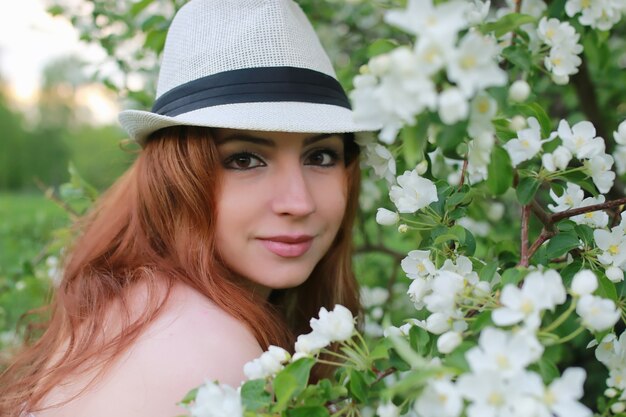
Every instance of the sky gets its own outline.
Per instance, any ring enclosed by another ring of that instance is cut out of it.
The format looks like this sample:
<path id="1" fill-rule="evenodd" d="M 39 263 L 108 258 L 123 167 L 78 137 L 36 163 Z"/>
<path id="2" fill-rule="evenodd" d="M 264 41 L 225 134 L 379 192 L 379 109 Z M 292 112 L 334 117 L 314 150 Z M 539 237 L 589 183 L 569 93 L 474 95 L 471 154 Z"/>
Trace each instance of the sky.
<path id="1" fill-rule="evenodd" d="M 8 83 L 12 98 L 22 104 L 29 104 L 36 100 L 37 91 L 41 82 L 41 72 L 48 61 L 74 53 L 91 62 L 104 60 L 105 54 L 98 46 L 85 44 L 79 41 L 79 36 L 68 20 L 60 16 L 54 17 L 47 14 L 44 0 L 18 0 L 11 3 L 0 16 L 0 74 Z M 117 114 L 117 109 L 110 108 L 112 103 L 104 97 L 104 89 L 96 86 L 89 86 L 89 92 L 83 94 L 88 105 L 94 107 L 95 113 L 101 116 L 96 122 L 107 122 Z"/>

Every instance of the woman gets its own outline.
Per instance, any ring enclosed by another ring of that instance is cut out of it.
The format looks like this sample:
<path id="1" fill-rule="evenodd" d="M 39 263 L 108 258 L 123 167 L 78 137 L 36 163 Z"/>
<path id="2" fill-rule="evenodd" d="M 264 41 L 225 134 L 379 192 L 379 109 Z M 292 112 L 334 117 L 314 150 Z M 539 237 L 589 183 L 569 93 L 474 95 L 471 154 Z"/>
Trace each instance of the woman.
<path id="1" fill-rule="evenodd" d="M 272 344 L 291 349 L 296 335 L 308 332 L 308 321 L 323 306 L 331 308 L 338 302 L 358 313 L 357 287 L 351 270 L 351 229 L 356 209 L 359 180 L 357 149 L 351 133 L 374 128 L 353 123 L 347 99 L 308 20 L 291 0 L 192 0 L 180 10 L 172 23 L 165 46 L 155 105 L 151 112 L 126 110 L 119 116 L 123 126 L 144 148 L 134 164 L 101 199 L 80 225 L 82 233 L 67 255 L 63 280 L 53 299 L 51 320 L 44 335 L 21 354 L 0 380 L 0 416 L 19 415 L 27 410 L 39 417 L 68 416 L 175 416 L 183 411 L 175 403 L 207 378 L 237 386 L 244 379 L 242 366 Z M 323 376 L 325 371 L 319 368 L 315 377 Z"/>

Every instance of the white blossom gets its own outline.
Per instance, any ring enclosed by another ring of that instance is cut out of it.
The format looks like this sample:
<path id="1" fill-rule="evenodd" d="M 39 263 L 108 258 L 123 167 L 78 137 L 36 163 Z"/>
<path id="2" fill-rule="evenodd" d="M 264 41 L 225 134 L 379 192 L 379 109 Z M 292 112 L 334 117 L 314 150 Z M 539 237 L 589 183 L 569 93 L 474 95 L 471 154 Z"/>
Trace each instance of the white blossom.
<path id="1" fill-rule="evenodd" d="M 620 312 L 615 305 L 615 303 L 611 300 L 591 295 L 583 295 L 576 306 L 576 312 L 582 319 L 582 325 L 593 331 L 602 331 L 613 327 L 620 318 Z"/>
<path id="2" fill-rule="evenodd" d="M 426 295 L 431 292 L 431 286 L 430 281 L 418 277 L 412 281 L 408 289 L 407 294 L 417 310 L 423 309 L 425 305 L 423 300 Z"/>
<path id="3" fill-rule="evenodd" d="M 602 137 L 596 137 L 596 130 L 592 123 L 586 121 L 582 121 L 570 127 L 566 120 L 561 120 L 558 127 L 558 134 L 562 141 L 564 146 L 570 150 L 578 159 L 587 159 L 605 152 L 605 145 Z"/>
<path id="4" fill-rule="evenodd" d="M 409 279 L 416 279 L 422 277 L 426 277 L 435 273 L 436 269 L 433 263 L 430 259 L 430 251 L 418 250 L 411 250 L 408 254 L 401 262 L 401 267 Z"/>
<path id="5" fill-rule="evenodd" d="M 391 402 L 384 402 L 386 403 L 381 403 L 377 408 L 376 412 L 379 417 L 399 417 L 400 413 L 400 408 L 395 405 Z"/>
<path id="6" fill-rule="evenodd" d="M 578 68 L 582 62 L 581 58 L 570 50 L 565 48 L 553 47 L 550 51 L 549 55 L 545 57 L 544 61 L 545 67 L 557 77 L 568 77 L 563 79 L 560 83 L 558 78 L 553 78 L 556 83 L 562 85 L 566 84 L 569 80 L 569 75 L 574 74 L 578 72 Z"/>
<path id="7" fill-rule="evenodd" d="M 521 289 L 510 283 L 503 288 L 500 298 L 500 303 L 504 306 L 493 310 L 492 317 L 494 323 L 500 326 L 505 326 L 515 324 L 523 320 L 528 327 L 533 328 L 538 328 L 540 324 L 540 313 L 544 310 L 553 310 L 556 306 L 565 302 L 566 296 L 565 290 L 559 273 L 553 270 L 548 270 L 544 272 L 536 271 L 532 272 L 525 278 L 524 283 Z"/>
<path id="8" fill-rule="evenodd" d="M 597 210 L 570 217 L 576 224 L 584 224 L 594 228 L 603 228 L 607 226 L 609 221 L 609 216 L 604 210 Z M 604 195 L 599 195 L 596 197 L 586 197 L 576 208 L 584 207 L 604 203 L 605 199 Z"/>
<path id="9" fill-rule="evenodd" d="M 381 225 L 386 226 L 396 225 L 399 220 L 399 216 L 398 213 L 389 210 L 384 208 L 378 208 L 376 215 L 376 222 Z"/>
<path id="10" fill-rule="evenodd" d="M 504 146 L 508 153 L 514 166 L 518 165 L 522 162 L 533 158 L 541 149 L 542 144 L 546 141 L 551 139 L 542 140 L 541 135 L 541 128 L 536 118 L 532 117 L 527 119 L 528 127 L 517 132 L 517 138 L 512 139 L 505 143 Z"/>
<path id="11" fill-rule="evenodd" d="M 571 286 L 572 293 L 577 296 L 581 296 L 594 293 L 593 292 L 597 289 L 598 285 L 597 279 L 594 273 L 590 270 L 582 270 L 574 275 Z"/>
<path id="12" fill-rule="evenodd" d="M 468 23 L 465 17 L 467 6 L 466 2 L 460 1 L 451 1 L 434 6 L 432 0 L 409 0 L 406 9 L 397 9 L 388 11 L 384 17 L 386 22 L 418 36 L 436 39 L 453 39 L 459 30 L 466 28 Z"/>
<path id="13" fill-rule="evenodd" d="M 456 417 L 460 416 L 463 406 L 463 402 L 460 394 L 455 384 L 447 380 L 429 379 L 427 385 L 424 389 L 415 403 L 415 411 L 422 417 Z"/>
<path id="14" fill-rule="evenodd" d="M 276 374 L 283 368 L 283 364 L 290 359 L 290 354 L 284 349 L 274 345 L 270 345 L 267 351 L 263 353 L 260 357 L 249 362 L 244 365 L 244 373 L 248 379 L 253 379 L 266 378 Z"/>
<path id="15" fill-rule="evenodd" d="M 466 98 L 462 92 L 457 88 L 452 87 L 445 90 L 439 95 L 438 110 L 440 118 L 444 124 L 451 125 L 459 121 L 466 119 L 469 113 L 469 105 Z"/>
<path id="16" fill-rule="evenodd" d="M 623 229 L 619 227 L 614 227 L 609 231 L 602 229 L 596 229 L 593 233 L 595 243 L 603 252 L 598 256 L 598 260 L 603 264 L 618 267 L 623 269 L 626 262 L 626 237 Z"/>
<path id="17" fill-rule="evenodd" d="M 354 331 L 354 319 L 351 312 L 345 307 L 337 303 L 332 311 L 329 311 L 322 307 L 319 312 L 319 319 L 312 318 L 310 322 L 311 327 L 315 333 L 319 334 L 332 342 L 340 342 L 351 338 Z"/>
<path id="18" fill-rule="evenodd" d="M 606 275 L 607 277 L 610 281 L 615 283 L 620 282 L 624 280 L 624 271 L 619 268 L 614 266 L 611 266 L 606 269 Z"/>
<path id="19" fill-rule="evenodd" d="M 420 37 L 415 46 L 415 53 L 418 59 L 420 68 L 426 75 L 431 76 L 443 68 L 450 58 L 454 50 L 454 39 L 427 37 Z"/>
<path id="20" fill-rule="evenodd" d="M 614 138 L 616 143 L 620 145 L 626 145 L 626 119 L 619 124 L 617 131 L 613 131 L 613 136 Z"/>
<path id="21" fill-rule="evenodd" d="M 455 83 L 468 97 L 473 95 L 478 91 L 482 90 L 488 87 L 506 85 L 507 75 L 498 65 L 496 58 L 498 52 L 498 48 L 494 39 L 490 37 L 481 35 L 478 31 L 469 31 L 461 40 L 458 47 L 455 51 L 448 64 L 447 71 L 448 78 Z"/>
<path id="22" fill-rule="evenodd" d="M 586 375 L 584 369 L 580 368 L 569 368 L 564 371 L 562 376 L 552 381 L 550 385 L 546 387 L 544 393 L 541 398 L 545 408 L 541 415 L 554 415 L 557 417 L 592 417 L 592 412 L 588 408 L 579 402 L 583 395 L 583 385 Z"/>
<path id="23" fill-rule="evenodd" d="M 237 390 L 227 385 L 222 385 L 218 383 L 208 381 L 198 388 L 195 400 L 189 408 L 192 417 L 243 417 L 244 411 L 240 396 Z"/>
<path id="24" fill-rule="evenodd" d="M 626 146 L 620 145 L 616 146 L 612 155 L 614 159 L 615 164 L 618 175 L 623 175 L 626 171 Z"/>
<path id="25" fill-rule="evenodd" d="M 298 337 L 295 344 L 295 351 L 299 356 L 294 355 L 293 360 L 296 360 L 298 357 L 306 355 L 314 355 L 327 346 L 331 343 L 329 339 L 322 335 L 317 332 L 311 332 L 311 333 L 300 335 Z"/>
<path id="26" fill-rule="evenodd" d="M 580 186 L 574 183 L 568 183 L 566 188 L 561 196 L 557 196 L 551 188 L 549 193 L 552 199 L 557 205 L 548 204 L 549 209 L 554 212 L 560 212 L 575 208 L 580 206 L 584 198 L 584 192 Z"/>
<path id="27" fill-rule="evenodd" d="M 545 169 L 550 172 L 554 172 L 558 170 L 565 170 L 569 164 L 573 156 L 569 149 L 564 146 L 559 146 L 551 153 L 546 153 L 542 155 L 542 164 Z"/>
<path id="28" fill-rule="evenodd" d="M 389 291 L 385 288 L 380 287 L 376 287 L 360 286 L 360 297 L 361 303 L 364 308 L 369 308 L 383 305 L 389 297 Z"/>
<path id="29" fill-rule="evenodd" d="M 397 178 L 398 185 L 392 185 L 389 194 L 390 198 L 397 208 L 400 213 L 413 213 L 427 206 L 433 202 L 438 201 L 437 190 L 433 182 L 428 179 L 422 177 L 415 170 L 406 172 Z"/>
<path id="30" fill-rule="evenodd" d="M 597 189 L 602 193 L 607 193 L 613 186 L 616 175 L 611 169 L 614 162 L 613 157 L 608 154 L 598 154 L 585 161 L 585 166 L 591 177 Z"/>
<path id="31" fill-rule="evenodd" d="M 504 376 L 510 377 L 520 372 L 532 363 L 538 360 L 543 352 L 543 347 L 536 338 L 532 332 L 528 331 L 508 332 L 491 327 L 487 327 L 481 331 L 477 346 L 467 351 L 465 355 L 472 371 L 478 373 L 489 371 L 497 372 Z"/>
<path id="32" fill-rule="evenodd" d="M 396 175 L 396 162 L 394 157 L 391 153 L 385 146 L 378 144 L 371 144 L 366 147 L 364 164 L 369 167 L 373 168 L 375 175 L 379 178 L 387 180 L 388 183 L 393 183 Z"/>
<path id="33" fill-rule="evenodd" d="M 583 0 L 568 0 L 565 6 L 565 10 L 568 16 L 572 17 L 579 13 L 581 13 L 578 19 L 581 24 L 586 26 L 605 31 L 611 29 L 613 25 L 617 23 L 621 17 L 621 12 L 619 8 L 619 1 L 605 0 L 595 0 L 591 1 Z"/>

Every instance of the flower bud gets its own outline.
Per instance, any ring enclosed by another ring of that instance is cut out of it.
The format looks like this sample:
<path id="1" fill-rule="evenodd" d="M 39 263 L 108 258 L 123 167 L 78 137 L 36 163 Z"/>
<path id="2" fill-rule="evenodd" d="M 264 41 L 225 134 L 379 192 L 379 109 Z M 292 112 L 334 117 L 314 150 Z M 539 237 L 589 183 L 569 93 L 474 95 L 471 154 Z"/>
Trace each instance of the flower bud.
<path id="1" fill-rule="evenodd" d="M 606 275 L 609 280 L 614 283 L 622 281 L 624 278 L 624 273 L 620 268 L 613 266 L 612 266 L 606 269 Z"/>
<path id="2" fill-rule="evenodd" d="M 516 115 L 511 119 L 509 123 L 509 127 L 514 131 L 516 132 L 525 128 L 527 125 L 526 119 L 522 116 L 520 115 Z"/>
<path id="3" fill-rule="evenodd" d="M 527 99 L 530 94 L 530 87 L 526 81 L 522 80 L 516 80 L 509 88 L 508 96 L 511 101 L 516 102 L 523 102 Z"/>
<path id="4" fill-rule="evenodd" d="M 415 170 L 418 174 L 418 175 L 422 175 L 425 174 L 428 168 L 428 161 L 426 160 L 422 160 L 421 162 L 417 164 Z"/>
<path id="5" fill-rule="evenodd" d="M 613 398 L 617 395 L 618 391 L 613 388 L 608 388 L 604 391 L 604 395 L 609 398 Z"/>
<path id="6" fill-rule="evenodd" d="M 558 75 L 552 74 L 552 79 L 555 84 L 560 85 L 565 85 L 569 83 L 569 76 L 567 75 Z"/>
<path id="7" fill-rule="evenodd" d="M 612 413 L 617 414 L 624 412 L 626 409 L 626 404 L 623 402 L 617 402 L 613 404 L 610 406 Z"/>
<path id="8" fill-rule="evenodd" d="M 380 76 L 385 74 L 389 69 L 391 65 L 391 60 L 388 54 L 383 54 L 374 57 L 370 60 L 368 65 L 370 70 L 373 75 Z"/>
<path id="9" fill-rule="evenodd" d="M 487 210 L 487 216 L 490 220 L 495 222 L 499 221 L 503 217 L 505 209 L 505 205 L 499 202 L 492 202 L 494 203 L 490 204 L 488 209 Z"/>
<path id="10" fill-rule="evenodd" d="M 381 225 L 385 226 L 389 226 L 394 225 L 399 221 L 399 214 L 384 208 L 378 208 L 376 216 L 376 222 Z"/>
<path id="11" fill-rule="evenodd" d="M 439 115 L 443 124 L 451 125 L 467 118 L 469 111 L 469 105 L 466 98 L 460 90 L 456 88 L 449 88 L 439 95 Z"/>
<path id="12" fill-rule="evenodd" d="M 588 270 L 582 270 L 574 275 L 571 286 L 571 289 L 574 295 L 580 296 L 593 293 L 597 289 L 598 285 L 597 279 L 595 275 L 592 271 Z"/>
<path id="13" fill-rule="evenodd" d="M 461 334 L 455 331 L 448 331 L 440 336 L 437 341 L 437 348 L 440 353 L 447 354 L 451 352 L 462 342 L 462 338 Z"/>
<path id="14" fill-rule="evenodd" d="M 398 232 L 401 233 L 406 233 L 408 230 L 408 226 L 405 224 L 400 224 L 398 227 Z"/>

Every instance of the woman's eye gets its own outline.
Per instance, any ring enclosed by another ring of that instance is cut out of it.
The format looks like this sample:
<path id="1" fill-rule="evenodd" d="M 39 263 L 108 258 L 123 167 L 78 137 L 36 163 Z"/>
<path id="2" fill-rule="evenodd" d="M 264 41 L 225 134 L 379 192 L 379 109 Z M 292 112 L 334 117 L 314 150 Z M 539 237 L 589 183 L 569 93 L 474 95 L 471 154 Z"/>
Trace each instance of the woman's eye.
<path id="1" fill-rule="evenodd" d="M 250 153 L 239 153 L 234 155 L 233 155 L 226 160 L 224 165 L 227 168 L 239 170 L 246 170 L 256 168 L 256 167 L 265 166 L 264 162 L 258 157 Z"/>
<path id="2" fill-rule="evenodd" d="M 316 151 L 311 153 L 308 157 L 306 162 L 308 165 L 327 166 L 334 166 L 338 159 L 338 155 L 334 151 L 328 150 L 322 150 Z"/>

